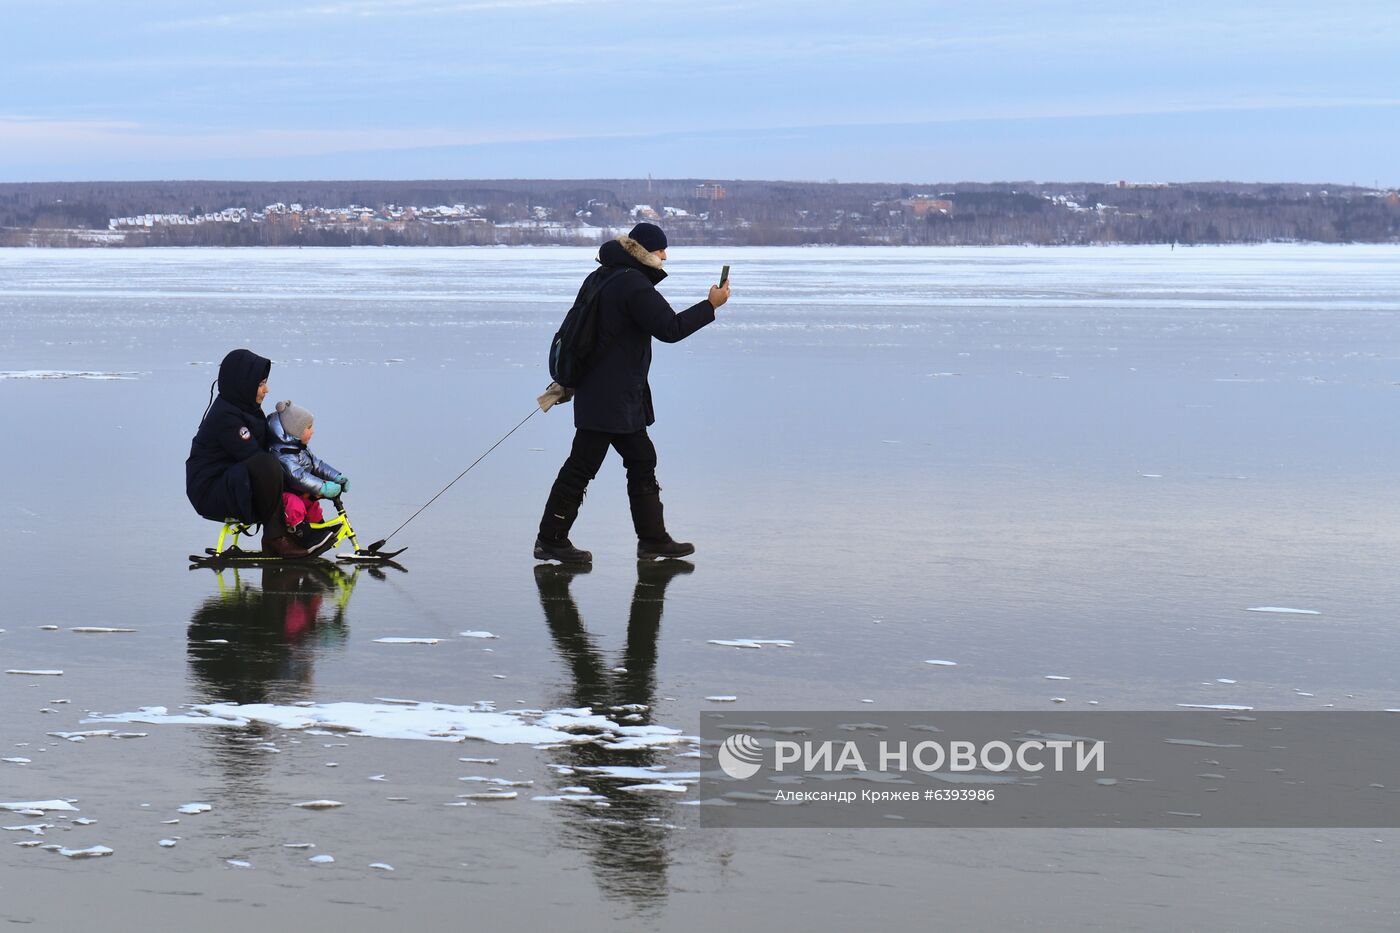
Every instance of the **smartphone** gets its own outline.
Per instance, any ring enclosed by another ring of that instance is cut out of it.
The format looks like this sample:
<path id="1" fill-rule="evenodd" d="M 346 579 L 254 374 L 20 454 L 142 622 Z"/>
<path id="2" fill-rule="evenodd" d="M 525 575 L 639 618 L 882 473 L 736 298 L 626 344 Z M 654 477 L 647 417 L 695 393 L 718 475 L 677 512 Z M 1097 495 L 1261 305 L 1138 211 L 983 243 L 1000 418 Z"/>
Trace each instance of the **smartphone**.
<path id="1" fill-rule="evenodd" d="M 719 287 L 722 288 L 726 285 L 729 275 L 730 266 L 727 264 L 722 267 L 722 271 L 719 283 Z"/>

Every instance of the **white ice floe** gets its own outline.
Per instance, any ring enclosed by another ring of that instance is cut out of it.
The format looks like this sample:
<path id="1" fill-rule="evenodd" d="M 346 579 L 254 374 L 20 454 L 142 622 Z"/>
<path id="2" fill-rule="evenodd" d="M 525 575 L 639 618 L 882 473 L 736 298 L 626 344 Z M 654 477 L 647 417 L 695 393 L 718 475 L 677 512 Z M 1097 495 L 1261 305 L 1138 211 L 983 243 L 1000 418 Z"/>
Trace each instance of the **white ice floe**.
<path id="1" fill-rule="evenodd" d="M 385 863 L 371 863 L 368 867 L 371 869 L 390 872 L 396 871 L 395 870 L 392 865 Z"/>
<path id="2" fill-rule="evenodd" d="M 923 663 L 936 666 L 957 666 L 957 662 L 951 660 L 937 659 L 928 659 Z"/>
<path id="3" fill-rule="evenodd" d="M 409 645 L 435 645 L 440 643 L 441 638 L 423 637 L 384 637 L 373 640 L 377 643 L 384 644 Z"/>
<path id="4" fill-rule="evenodd" d="M 1044 679 L 1055 681 L 1068 681 L 1072 678 L 1062 675 L 1045 675 Z"/>
<path id="5" fill-rule="evenodd" d="M 37 836 L 45 835 L 44 830 L 51 828 L 56 824 L 38 823 L 34 824 L 26 824 L 11 826 L 0 826 L 0 830 L 11 832 L 27 832 Z"/>
<path id="6" fill-rule="evenodd" d="M 518 792 L 514 791 L 498 790 L 454 795 L 461 801 L 500 800 L 513 800 L 518 798 Z M 466 803 L 450 803 L 446 806 L 466 806 Z"/>
<path id="7" fill-rule="evenodd" d="M 736 695 L 717 695 L 704 697 L 706 701 L 723 703 L 736 702 L 738 698 Z"/>
<path id="8" fill-rule="evenodd" d="M 63 800 L 50 800 L 46 801 L 20 802 L 8 803 L 0 802 L 0 810 L 6 810 L 23 813 L 30 812 L 39 813 L 51 811 L 72 812 L 78 812 L 78 808 Z"/>
<path id="9" fill-rule="evenodd" d="M 1217 704 L 1199 704 L 1179 703 L 1175 706 L 1182 708 L 1224 711 L 1249 711 L 1255 708 L 1251 706 L 1241 705 Z"/>
<path id="10" fill-rule="evenodd" d="M 513 780 L 497 777 L 467 776 L 458 778 L 459 781 L 471 783 L 484 783 L 497 786 L 510 787 L 526 787 L 533 786 L 534 780 Z"/>
<path id="11" fill-rule="evenodd" d="M 179 840 L 167 838 L 159 840 L 158 845 L 165 848 L 172 848 L 176 846 Z"/>
<path id="12" fill-rule="evenodd" d="M 565 794 L 533 797 L 532 800 L 543 802 L 590 803 L 607 805 L 607 798 L 601 795 L 573 793 L 575 794 Z"/>
<path id="13" fill-rule="evenodd" d="M 326 854 L 319 854 L 310 857 L 306 860 L 314 864 L 330 864 L 335 862 L 335 858 L 333 856 Z"/>
<path id="14" fill-rule="evenodd" d="M 231 867 L 243 869 L 248 869 L 252 867 L 251 863 L 245 860 L 235 859 L 229 859 L 225 862 Z"/>
<path id="15" fill-rule="evenodd" d="M 1284 607 L 1262 606 L 1260 607 L 1249 607 L 1244 611 L 1271 613 L 1288 614 L 1320 615 L 1320 611 L 1314 610 Z"/>
<path id="16" fill-rule="evenodd" d="M 667 793 L 685 793 L 689 789 L 687 785 L 678 783 L 661 782 L 657 783 L 630 785 L 624 785 L 618 790 L 636 794 Z"/>
<path id="17" fill-rule="evenodd" d="M 22 765 L 25 765 L 31 763 L 31 759 L 23 757 L 8 757 L 0 759 L 0 762 Z"/>
<path id="18" fill-rule="evenodd" d="M 651 782 L 692 783 L 700 778 L 700 772 L 666 772 L 664 764 L 646 767 L 634 766 L 578 766 L 574 771 L 605 778 Z"/>
<path id="19" fill-rule="evenodd" d="M 74 627 L 69 630 L 75 633 L 98 634 L 135 633 L 137 630 L 129 628 L 107 627 L 92 627 Z"/>
<path id="20" fill-rule="evenodd" d="M 1237 680 L 1226 678 L 1217 678 L 1216 683 L 1227 685 L 1232 685 L 1237 684 Z"/>
<path id="21" fill-rule="evenodd" d="M 213 808 L 211 804 L 203 803 L 189 803 L 178 807 L 177 812 L 186 815 L 195 815 L 211 811 Z"/>
<path id="22" fill-rule="evenodd" d="M 469 631 L 461 631 L 457 634 L 461 637 L 485 639 L 496 639 L 498 636 L 490 632 L 484 631 Z"/>
<path id="23" fill-rule="evenodd" d="M 731 639 L 709 640 L 708 643 L 721 646 L 741 648 L 757 649 L 767 645 L 783 647 L 791 647 L 796 643 L 792 640 L 780 639 L 762 639 L 741 638 L 737 639 Z"/>
<path id="24" fill-rule="evenodd" d="M 132 380 L 143 374 L 139 372 L 114 372 L 92 371 L 62 370 L 26 370 L 24 371 L 0 371 L 0 379 L 21 379 L 44 380 L 79 379 L 103 381 Z"/>
<path id="25" fill-rule="evenodd" d="M 10 675 L 37 676 L 63 676 L 64 670 L 37 670 L 15 669 L 9 669 L 4 672 Z"/>
<path id="26" fill-rule="evenodd" d="M 338 808 L 344 806 L 343 802 L 327 799 L 313 800 L 294 803 L 291 806 L 304 809 L 321 810 Z"/>
<path id="27" fill-rule="evenodd" d="M 1061 704 L 1068 702 L 1067 698 L 1063 697 L 1052 697 L 1051 700 L 1052 703 Z"/>
<path id="28" fill-rule="evenodd" d="M 40 631 L 58 631 L 60 628 L 60 626 L 52 624 L 47 624 L 39 626 Z"/>
<path id="29" fill-rule="evenodd" d="M 500 760 L 496 758 L 469 757 L 460 757 L 457 761 L 468 763 L 497 764 Z"/>
<path id="30" fill-rule="evenodd" d="M 46 735 L 72 742 L 82 742 L 89 738 L 105 737 L 119 739 L 127 739 L 148 737 L 149 733 L 121 732 L 114 730 L 93 730 L 80 732 L 51 732 Z"/>
<path id="31" fill-rule="evenodd" d="M 114 853 L 113 849 L 99 844 L 91 847 L 80 849 L 75 849 L 60 847 L 55 847 L 54 851 L 65 858 L 74 859 L 83 859 L 110 856 Z"/>

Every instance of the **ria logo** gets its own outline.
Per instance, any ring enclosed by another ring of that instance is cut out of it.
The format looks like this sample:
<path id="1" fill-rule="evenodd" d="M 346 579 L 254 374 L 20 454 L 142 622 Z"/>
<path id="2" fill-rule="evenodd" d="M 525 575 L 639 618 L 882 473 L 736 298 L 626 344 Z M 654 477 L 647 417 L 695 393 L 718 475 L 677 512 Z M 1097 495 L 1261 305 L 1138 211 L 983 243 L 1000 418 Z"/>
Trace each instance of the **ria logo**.
<path id="1" fill-rule="evenodd" d="M 762 749 L 757 740 L 745 733 L 737 733 L 725 739 L 721 745 L 717 756 L 720 767 L 726 775 L 737 780 L 745 780 L 752 777 L 760 770 L 762 762 Z"/>

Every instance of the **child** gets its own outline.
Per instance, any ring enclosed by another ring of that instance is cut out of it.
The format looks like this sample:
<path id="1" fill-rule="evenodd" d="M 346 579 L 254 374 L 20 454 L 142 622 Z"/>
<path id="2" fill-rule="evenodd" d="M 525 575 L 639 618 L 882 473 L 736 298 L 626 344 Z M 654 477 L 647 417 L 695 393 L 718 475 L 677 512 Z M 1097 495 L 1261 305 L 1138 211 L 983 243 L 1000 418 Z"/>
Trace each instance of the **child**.
<path id="1" fill-rule="evenodd" d="M 268 416 L 268 425 L 271 431 L 270 450 L 279 460 L 286 475 L 283 502 L 287 527 L 309 550 L 315 551 L 329 544 L 335 529 L 321 531 L 310 528 L 308 523 L 325 521 L 318 498 L 334 499 L 348 490 L 348 478 L 329 464 L 315 456 L 307 447 L 314 433 L 312 413 L 287 400 L 277 402 L 274 414 Z"/>

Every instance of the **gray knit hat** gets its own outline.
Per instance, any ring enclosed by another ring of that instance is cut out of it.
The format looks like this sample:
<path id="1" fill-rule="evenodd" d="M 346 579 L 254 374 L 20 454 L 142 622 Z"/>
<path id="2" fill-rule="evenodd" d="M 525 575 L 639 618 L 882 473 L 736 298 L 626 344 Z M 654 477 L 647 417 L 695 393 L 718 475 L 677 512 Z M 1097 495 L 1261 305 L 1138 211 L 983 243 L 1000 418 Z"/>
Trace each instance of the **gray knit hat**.
<path id="1" fill-rule="evenodd" d="M 276 402 L 276 411 L 280 416 L 282 426 L 288 435 L 294 438 L 300 438 L 307 428 L 313 425 L 314 417 L 310 411 L 294 404 L 289 400 Z"/>

